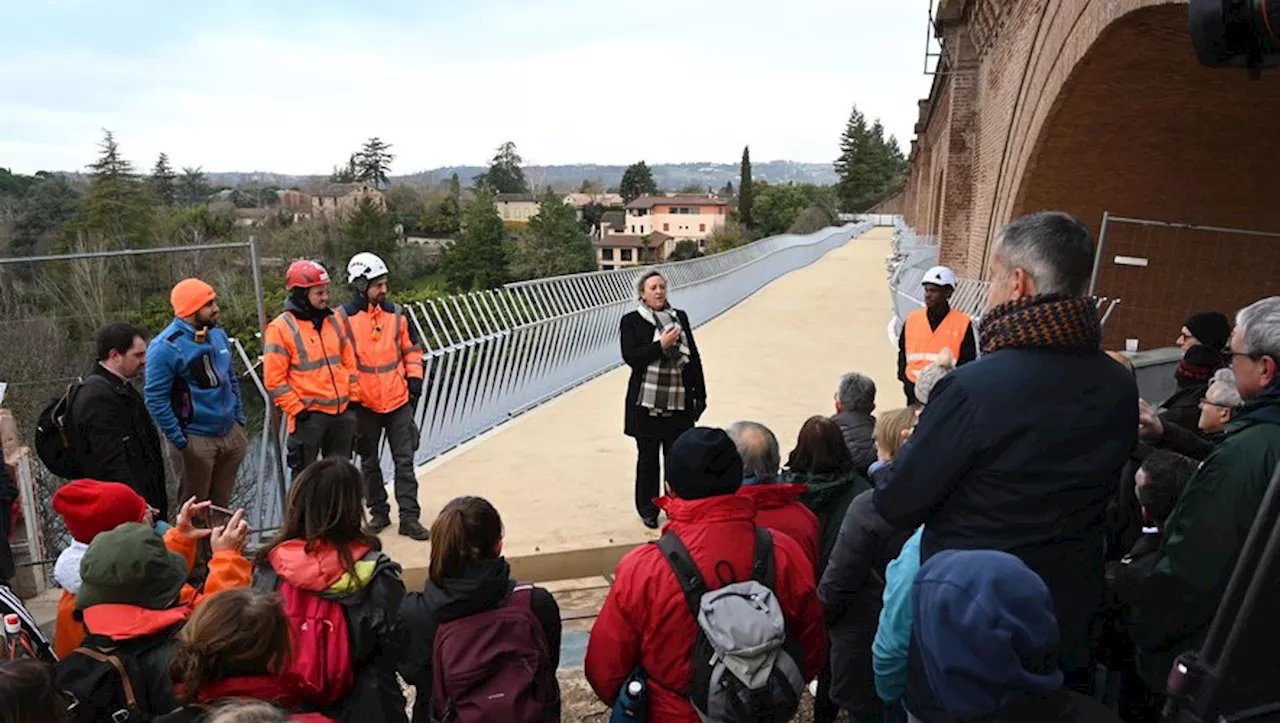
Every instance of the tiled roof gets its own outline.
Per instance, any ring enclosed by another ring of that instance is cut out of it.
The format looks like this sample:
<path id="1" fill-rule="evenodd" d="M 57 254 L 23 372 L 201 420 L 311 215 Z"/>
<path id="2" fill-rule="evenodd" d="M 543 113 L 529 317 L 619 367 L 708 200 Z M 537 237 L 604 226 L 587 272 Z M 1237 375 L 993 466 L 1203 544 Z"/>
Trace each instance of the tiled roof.
<path id="1" fill-rule="evenodd" d="M 495 195 L 495 202 L 537 202 L 537 198 L 534 194 L 528 193 L 500 193 Z"/>
<path id="2" fill-rule="evenodd" d="M 650 209 L 657 205 L 694 206 L 728 206 L 727 202 L 723 199 L 701 195 L 684 195 L 679 194 L 671 196 L 643 196 L 626 205 L 627 209 Z"/>

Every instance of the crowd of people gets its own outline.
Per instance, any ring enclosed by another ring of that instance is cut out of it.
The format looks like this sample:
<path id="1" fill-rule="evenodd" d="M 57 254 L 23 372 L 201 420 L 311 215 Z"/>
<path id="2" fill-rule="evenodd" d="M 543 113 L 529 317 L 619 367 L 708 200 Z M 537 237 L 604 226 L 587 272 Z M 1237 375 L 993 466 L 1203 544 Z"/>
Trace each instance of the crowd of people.
<path id="1" fill-rule="evenodd" d="M 636 506 L 643 523 L 662 535 L 622 557 L 590 635 L 583 668 L 594 693 L 627 721 L 788 721 L 809 688 L 816 721 L 958 721 L 1159 721 L 1173 659 L 1203 642 L 1280 456 L 1280 297 L 1263 298 L 1235 314 L 1197 313 L 1180 330 L 1176 393 L 1154 406 L 1140 399 L 1133 366 L 1124 354 L 1104 352 L 1097 308 L 1085 294 L 1094 252 L 1089 230 L 1067 215 L 1040 212 L 1004 226 L 993 249 L 988 306 L 977 326 L 948 307 L 956 277 L 944 268 L 925 275 L 927 305 L 903 333 L 905 407 L 877 412 L 875 382 L 854 371 L 837 380 L 832 413 L 806 419 L 785 461 L 777 435 L 762 423 L 743 420 L 722 429 L 696 426 L 707 405 L 707 386 L 686 314 L 669 306 L 662 274 L 648 271 L 637 284 L 638 309 L 620 322 L 622 354 L 631 371 L 624 430 L 637 441 Z M 62 592 L 53 645 L 23 621 L 37 659 L 0 662 L 0 712 L 20 723 L 109 719 L 118 711 L 161 721 L 280 720 L 559 721 L 560 612 L 550 592 L 511 578 L 498 510 L 478 496 L 454 499 L 433 520 L 427 584 L 411 593 L 377 539 L 380 499 L 349 458 L 352 426 L 339 418 L 376 383 L 377 360 L 358 363 L 318 401 L 309 375 L 371 346 L 346 335 L 355 314 L 316 315 L 326 302 L 314 283 L 291 295 L 292 310 L 267 338 L 275 388 L 303 451 L 279 534 L 249 559 L 242 510 L 216 522 L 210 517 L 219 456 L 236 457 L 234 441 L 206 444 L 191 460 L 214 459 L 207 487 L 189 484 L 170 525 L 145 486 L 85 478 L 59 489 L 54 504 L 75 539 L 54 568 Z M 391 306 L 390 319 L 368 321 L 396 330 L 378 353 L 414 347 Z M 142 362 L 132 335 L 122 351 L 109 344 L 103 369 Z M 376 404 L 369 412 L 389 437 L 405 422 Z M 197 430 L 219 440 L 235 430 L 176 425 L 188 447 Z M 304 284 L 328 278 L 310 267 L 297 274 Z M 416 691 L 410 712 L 401 680 Z"/>

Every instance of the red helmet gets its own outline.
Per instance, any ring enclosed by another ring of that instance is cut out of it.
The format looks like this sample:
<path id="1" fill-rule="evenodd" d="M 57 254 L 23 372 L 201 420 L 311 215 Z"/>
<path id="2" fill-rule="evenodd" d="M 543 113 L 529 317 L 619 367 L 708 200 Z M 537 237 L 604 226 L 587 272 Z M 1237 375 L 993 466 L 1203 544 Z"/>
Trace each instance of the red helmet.
<path id="1" fill-rule="evenodd" d="M 286 288 L 290 290 L 297 288 L 309 288 L 330 283 L 330 277 L 326 270 L 318 263 L 307 260 L 298 260 L 291 264 L 286 273 Z"/>

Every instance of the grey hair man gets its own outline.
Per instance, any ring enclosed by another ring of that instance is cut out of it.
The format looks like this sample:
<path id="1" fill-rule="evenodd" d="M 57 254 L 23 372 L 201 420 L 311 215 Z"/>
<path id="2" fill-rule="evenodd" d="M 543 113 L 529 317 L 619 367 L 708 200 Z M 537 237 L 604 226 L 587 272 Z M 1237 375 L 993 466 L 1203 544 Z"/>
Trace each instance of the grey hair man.
<path id="1" fill-rule="evenodd" d="M 1166 526 L 1164 541 L 1135 613 L 1133 637 L 1138 646 L 1138 669 L 1145 683 L 1160 691 L 1176 654 L 1202 644 L 1280 457 L 1280 295 L 1260 300 L 1238 312 L 1230 343 L 1231 367 L 1242 406 L 1225 429 L 1225 437 L 1193 474 Z"/>
<path id="2" fill-rule="evenodd" d="M 1229 367 L 1216 371 L 1201 403 L 1198 427 L 1203 434 L 1216 435 L 1222 433 L 1235 414 L 1245 404 L 1236 385 L 1234 372 Z"/>
<path id="3" fill-rule="evenodd" d="M 1120 482 L 1120 474 L 1137 440 L 1137 387 L 1132 374 L 1101 351 L 1101 328 L 1094 301 L 1084 296 L 1092 268 L 1093 242 L 1088 228 L 1067 214 L 1048 212 L 1018 218 L 1001 229 L 989 254 L 991 293 L 977 334 L 982 355 L 944 376 L 932 389 L 915 430 L 872 495 L 875 508 L 889 525 L 909 529 L 924 524 L 921 548 L 925 558 L 947 549 L 990 549 L 1013 553 L 1040 575 L 1052 593 L 1063 642 L 1059 664 L 1070 683 L 1089 680 L 1089 625 L 1103 592 L 1103 515 Z M 911 710 L 918 719 L 931 720 L 939 711 Z M 921 691 L 926 682 L 914 676 L 908 688 Z"/>
<path id="4" fill-rule="evenodd" d="M 770 484 L 776 481 L 781 464 L 781 457 L 779 443 L 773 432 L 763 424 L 751 421 L 740 421 L 731 425 L 725 431 L 733 441 L 743 461 L 743 470 L 744 484 Z"/>
<path id="5" fill-rule="evenodd" d="M 831 418 L 840 428 L 856 470 L 865 477 L 869 468 L 877 459 L 874 437 L 875 419 L 873 415 L 875 408 L 876 386 L 872 379 L 856 372 L 849 372 L 840 378 L 835 395 L 835 413 Z"/>
<path id="6" fill-rule="evenodd" d="M 1199 461 L 1203 461 L 1224 438 L 1227 425 L 1235 418 L 1244 402 L 1236 385 L 1234 372 L 1230 367 L 1216 371 L 1204 396 L 1199 402 L 1199 415 L 1197 421 L 1197 429 L 1190 429 L 1175 422 L 1164 419 L 1158 410 L 1144 400 L 1140 401 L 1139 412 L 1139 434 L 1142 439 L 1159 448 L 1175 452 Z"/>

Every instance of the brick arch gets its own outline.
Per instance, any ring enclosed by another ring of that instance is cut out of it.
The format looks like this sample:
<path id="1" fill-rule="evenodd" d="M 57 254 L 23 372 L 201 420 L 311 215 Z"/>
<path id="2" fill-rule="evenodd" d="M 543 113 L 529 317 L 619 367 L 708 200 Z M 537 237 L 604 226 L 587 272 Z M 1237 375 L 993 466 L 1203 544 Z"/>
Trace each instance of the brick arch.
<path id="1" fill-rule="evenodd" d="M 1071 212 L 1098 232 L 1102 213 L 1201 224 L 1280 231 L 1280 176 L 1273 170 L 1280 151 L 1280 73 L 1266 73 L 1260 81 L 1248 81 L 1243 71 L 1205 69 L 1195 61 L 1187 31 L 1186 4 L 1093 1 L 1060 47 L 1060 83 L 1047 82 L 1037 100 L 1019 109 L 1026 120 L 1010 134 L 1009 180 L 996 195 L 997 221 L 1049 207 Z M 1108 342 L 1117 346 L 1125 338 L 1139 338 L 1145 348 L 1168 344 L 1187 313 L 1211 307 L 1228 312 L 1277 289 L 1272 279 L 1280 277 L 1280 240 L 1120 227 L 1109 229 L 1108 260 L 1128 250 L 1151 261 L 1147 268 L 1126 268 L 1104 263 L 1098 291 L 1125 299 L 1108 328 Z"/>

